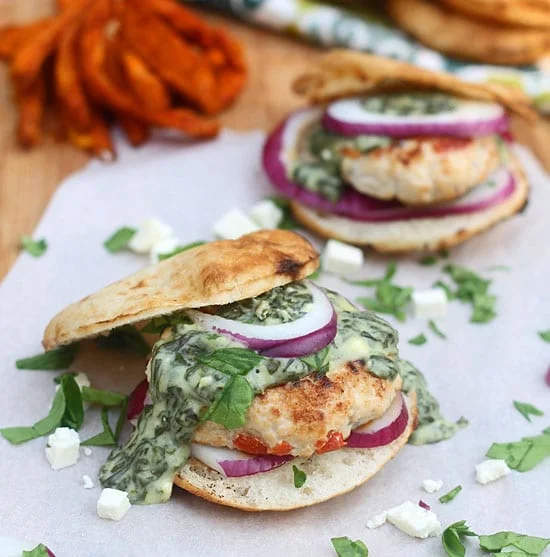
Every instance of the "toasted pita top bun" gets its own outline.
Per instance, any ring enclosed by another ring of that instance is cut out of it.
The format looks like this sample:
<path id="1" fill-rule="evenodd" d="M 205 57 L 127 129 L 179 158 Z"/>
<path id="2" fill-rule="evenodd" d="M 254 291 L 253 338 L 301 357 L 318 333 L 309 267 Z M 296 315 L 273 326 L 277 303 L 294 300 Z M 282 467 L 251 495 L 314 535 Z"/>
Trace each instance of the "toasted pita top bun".
<path id="1" fill-rule="evenodd" d="M 492 22 L 496 22 L 513 25 L 523 25 L 531 27 L 539 27 L 550 28 L 550 2 L 546 0 L 509 0 L 442 0 L 443 3 L 456 10 L 462 13 L 485 19 Z"/>
<path id="2" fill-rule="evenodd" d="M 297 458 L 274 470 L 249 476 L 231 478 L 222 475 L 193 458 L 188 461 L 175 479 L 174 483 L 188 492 L 215 503 L 240 509 L 246 511 L 287 511 L 320 503 L 346 493 L 368 481 L 373 476 L 403 448 L 413 431 L 417 417 L 416 397 L 413 392 L 408 398 L 409 421 L 403 434 L 390 444 L 372 449 L 342 449 L 309 458 Z M 292 465 L 297 466 L 307 474 L 307 480 L 302 488 L 294 488 Z"/>
<path id="3" fill-rule="evenodd" d="M 281 230 L 264 230 L 244 236 L 237 240 L 222 240 L 203 245 L 183 252 L 157 264 L 152 265 L 69 306 L 53 318 L 46 328 L 43 343 L 46 350 L 87 338 L 106 333 L 115 328 L 175 312 L 182 309 L 226 304 L 258 295 L 275 287 L 307 277 L 319 266 L 318 255 L 311 244 L 301 236 L 293 232 Z"/>
<path id="4" fill-rule="evenodd" d="M 536 114 L 529 106 L 529 99 L 522 91 L 499 84 L 476 84 L 465 82 L 450 74 L 432 71 L 399 61 L 346 50 L 334 50 L 322 58 L 316 69 L 299 77 L 293 85 L 296 92 L 307 97 L 310 103 L 322 103 L 345 97 L 360 95 L 373 95 L 381 93 L 424 89 L 429 90 L 440 90 L 459 97 L 499 103 L 510 111 L 529 118 L 535 118 Z M 474 42 L 479 39 L 474 36 Z"/>
<path id="5" fill-rule="evenodd" d="M 550 50 L 550 31 L 545 29 L 505 26 L 471 18 L 430 0 L 389 0 L 386 4 L 388 12 L 399 26 L 423 43 L 434 49 L 449 55 L 464 59 L 493 64 L 532 64 Z M 473 5 L 479 2 L 470 0 L 467 3 Z M 494 8 L 496 13 L 500 8 Z"/>

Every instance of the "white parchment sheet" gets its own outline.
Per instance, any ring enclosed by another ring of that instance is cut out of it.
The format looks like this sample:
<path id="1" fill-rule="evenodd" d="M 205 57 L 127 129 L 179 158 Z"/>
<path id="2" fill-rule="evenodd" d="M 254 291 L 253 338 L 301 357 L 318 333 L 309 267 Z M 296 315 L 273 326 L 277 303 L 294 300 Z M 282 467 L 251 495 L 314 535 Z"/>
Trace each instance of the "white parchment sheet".
<path id="1" fill-rule="evenodd" d="M 515 473 L 487 487 L 476 484 L 473 471 L 493 441 L 514 441 L 550 426 L 550 390 L 542 379 L 550 361 L 550 345 L 538 338 L 537 331 L 550 328 L 550 181 L 528 153 L 521 151 L 533 189 L 526 211 L 452 252 L 451 259 L 494 278 L 493 288 L 498 297 L 498 317 L 488 325 L 469 324 L 470 309 L 456 302 L 450 304 L 448 317 L 438 323 L 449 339 L 441 340 L 428 331 L 426 322 L 412 318 L 399 326 L 402 356 L 411 359 L 424 372 L 448 419 L 467 417 L 471 424 L 449 441 L 431 446 L 408 446 L 365 486 L 327 503 L 294 512 L 250 514 L 210 504 L 176 489 L 170 503 L 154 506 L 133 506 L 120 524 L 98 519 L 95 508 L 100 492 L 96 475 L 109 450 L 95 447 L 91 457 L 82 456 L 76 466 L 53 472 L 44 457 L 45 437 L 16 447 L 0 439 L 0 535 L 46 542 L 59 557 L 252 556 L 334 556 L 329 538 L 342 535 L 365 540 L 372 557 L 444 556 L 440 539 L 416 540 L 387 525 L 373 531 L 365 528 L 368 517 L 408 499 L 428 501 L 444 526 L 464 518 L 478 534 L 508 530 L 550 537 L 550 460 L 527 473 Z M 122 146 L 118 163 L 107 166 L 96 162 L 70 178 L 57 191 L 34 236 L 47 238 L 50 248 L 40 260 L 23 253 L 0 288 L 0 379 L 1 383 L 0 426 L 29 425 L 46 415 L 52 399 L 56 372 L 16 371 L 14 360 L 40 352 L 43 329 L 51 317 L 65 305 L 148 264 L 147 258 L 128 253 L 110 255 L 101 244 L 118 226 L 138 224 L 144 218 L 155 215 L 173 225 L 182 242 L 211 239 L 213 222 L 232 206 L 246 209 L 272 191 L 260 170 L 261 133 L 224 133 L 218 141 L 184 148 L 164 141 L 134 152 Z M 143 375 L 143 364 L 136 358 L 86 348 L 71 369 L 86 372 L 95 386 L 129 391 Z M 415 258 L 400 259 L 395 283 L 424 289 L 443 276 L 439 267 L 422 267 Z M 447 506 L 419 489 L 422 479 L 443 479 L 445 492 L 460 483 L 464 490 Z M 320 282 L 349 296 L 371 295 L 371 290 L 352 287 L 336 277 L 323 276 Z M 513 407 L 512 400 L 531 402 L 547 414 L 528 423 Z M 370 255 L 360 277 L 380 277 L 389 259 Z M 102 429 L 96 415 L 80 433 L 83 439 Z M 410 346 L 406 340 L 424 331 L 430 340 L 423 346 Z M 81 475 L 89 474 L 97 484 L 91 491 L 81 488 Z M 476 539 L 468 542 L 468 555 L 478 555 Z M 510 272 L 485 270 L 492 265 L 509 265 Z"/>

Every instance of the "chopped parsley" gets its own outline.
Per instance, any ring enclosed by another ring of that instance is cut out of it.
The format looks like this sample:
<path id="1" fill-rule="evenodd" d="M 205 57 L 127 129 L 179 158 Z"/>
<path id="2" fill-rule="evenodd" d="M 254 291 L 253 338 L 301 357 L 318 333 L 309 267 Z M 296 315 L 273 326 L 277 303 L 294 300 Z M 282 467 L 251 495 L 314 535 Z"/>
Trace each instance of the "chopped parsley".
<path id="1" fill-rule="evenodd" d="M 35 356 L 19 359 L 16 362 L 17 369 L 26 370 L 54 370 L 67 369 L 73 361 L 78 348 L 78 344 L 66 345 Z"/>
<path id="2" fill-rule="evenodd" d="M 130 241 L 137 231 L 136 229 L 128 227 L 122 227 L 113 233 L 104 243 L 104 247 L 111 253 L 117 253 L 127 248 Z"/>
<path id="3" fill-rule="evenodd" d="M 458 485 L 447 493 L 439 497 L 439 502 L 445 504 L 451 502 L 462 490 L 462 486 Z"/>
<path id="4" fill-rule="evenodd" d="M 539 416 L 543 416 L 545 413 L 531 404 L 517 401 L 513 401 L 514 406 L 522 415 L 526 419 L 531 422 L 530 415 Z"/>
<path id="5" fill-rule="evenodd" d="M 428 323 L 429 328 L 435 333 L 434 334 L 440 338 L 445 339 L 447 338 L 445 334 L 438 328 L 436 324 L 433 320 L 429 320 Z"/>
<path id="6" fill-rule="evenodd" d="M 485 279 L 468 269 L 454 264 L 449 264 L 444 267 L 444 272 L 450 276 L 457 286 L 457 289 L 452 293 L 453 297 L 472 306 L 472 314 L 470 320 L 473 323 L 487 323 L 493 320 L 496 316 L 495 306 L 496 304 L 496 297 L 489 293 L 489 288 L 492 282 L 490 279 Z"/>
<path id="7" fill-rule="evenodd" d="M 546 428 L 541 435 L 530 437 L 526 437 L 517 442 L 499 443 L 494 443 L 485 455 L 490 458 L 505 460 L 509 467 L 520 472 L 525 472 L 532 469 L 543 460 L 550 456 L 550 428 Z"/>
<path id="8" fill-rule="evenodd" d="M 360 540 L 353 541 L 346 537 L 338 537 L 330 539 L 338 557 L 368 557 L 369 552 L 367 546 Z"/>
<path id="9" fill-rule="evenodd" d="M 466 551 L 463 542 L 463 538 L 467 536 L 472 537 L 478 536 L 468 527 L 465 520 L 462 520 L 450 525 L 443 531 L 442 538 L 442 544 L 446 552 L 449 557 L 464 557 Z"/>
<path id="10" fill-rule="evenodd" d="M 293 475 L 294 483 L 295 488 L 300 488 L 305 484 L 307 477 L 306 473 L 298 468 L 297 466 L 293 465 L 292 467 L 293 471 Z"/>
<path id="11" fill-rule="evenodd" d="M 50 553 L 49 553 L 47 548 L 44 544 L 40 544 L 37 546 L 29 551 L 23 551 L 21 557 L 49 557 Z"/>
<path id="12" fill-rule="evenodd" d="M 538 332 L 539 337 L 546 342 L 550 343 L 550 329 L 547 330 Z"/>
<path id="13" fill-rule="evenodd" d="M 424 333 L 421 333 L 416 336 L 412 338 L 408 341 L 409 344 L 416 345 L 422 345 L 426 343 L 427 342 L 427 338 Z"/>
<path id="14" fill-rule="evenodd" d="M 166 253 L 159 254 L 158 258 L 160 262 L 161 261 L 172 257 L 178 254 L 198 246 L 203 245 L 207 242 L 204 241 L 196 241 L 185 245 L 176 247 L 175 249 L 170 252 Z"/>
<path id="15" fill-rule="evenodd" d="M 28 253 L 32 256 L 36 258 L 41 257 L 47 250 L 48 245 L 45 239 L 43 238 L 39 240 L 33 240 L 31 236 L 22 235 L 20 238 L 20 248 Z"/>
<path id="16" fill-rule="evenodd" d="M 245 348 L 225 348 L 216 350 L 209 355 L 197 358 L 197 361 L 202 364 L 228 375 L 244 375 L 256 367 L 264 358 L 255 352 Z"/>

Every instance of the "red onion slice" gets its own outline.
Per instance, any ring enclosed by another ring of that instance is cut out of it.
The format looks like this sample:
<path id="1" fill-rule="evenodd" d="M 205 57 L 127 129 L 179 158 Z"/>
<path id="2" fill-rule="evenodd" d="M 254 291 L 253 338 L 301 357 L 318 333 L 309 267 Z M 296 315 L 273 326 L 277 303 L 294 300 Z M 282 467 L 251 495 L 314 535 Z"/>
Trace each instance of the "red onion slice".
<path id="1" fill-rule="evenodd" d="M 283 195 L 316 210 L 345 217 L 353 220 L 367 222 L 384 222 L 417 219 L 436 218 L 480 212 L 504 202 L 515 192 L 516 184 L 514 177 L 507 168 L 501 167 L 490 179 L 476 187 L 463 197 L 453 202 L 418 208 L 406 206 L 396 201 L 384 201 L 362 194 L 350 187 L 346 189 L 338 202 L 332 203 L 318 194 L 305 189 L 288 178 L 287 169 L 292 163 L 294 150 L 299 132 L 306 125 L 318 117 L 318 109 L 295 112 L 274 131 L 265 144 L 263 152 L 263 163 L 266 173 L 273 184 Z M 488 186 L 493 182 L 497 183 L 493 186 Z"/>
<path id="2" fill-rule="evenodd" d="M 487 102 L 457 99 L 458 106 L 455 110 L 436 114 L 420 114 L 402 115 L 382 114 L 369 111 L 362 106 L 361 97 L 335 101 L 328 106 L 322 118 L 323 127 L 332 132 L 346 136 L 354 136 L 363 134 L 382 135 L 397 138 L 424 136 L 476 137 L 505 132 L 508 128 L 508 120 L 504 109 L 498 104 Z"/>
<path id="3" fill-rule="evenodd" d="M 222 447 L 214 447 L 193 443 L 191 447 L 191 453 L 193 457 L 202 462 L 211 468 L 228 477 L 240 477 L 269 471 L 278 467 L 290 461 L 295 457 L 289 455 L 280 456 L 276 455 L 250 455 L 234 450 Z"/>
<path id="4" fill-rule="evenodd" d="M 147 402 L 149 385 L 146 378 L 137 385 L 129 396 L 128 401 L 127 415 L 128 421 L 138 417 L 143 410 L 146 404 L 151 402 Z"/>
<path id="5" fill-rule="evenodd" d="M 263 355 L 275 357 L 290 357 L 306 355 L 319 350 L 331 342 L 336 334 L 336 315 L 329 299 L 321 289 L 309 281 L 305 281 L 312 296 L 312 307 L 305 315 L 291 322 L 275 325 L 259 325 L 244 323 L 214 315 L 204 313 L 197 310 L 188 310 L 187 313 L 192 321 L 200 325 L 205 329 L 228 335 L 241 342 L 251 349 L 259 351 Z"/>
<path id="6" fill-rule="evenodd" d="M 419 506 L 424 509 L 428 511 L 430 511 L 431 510 L 431 506 L 423 501 L 424 500 L 419 500 L 418 505 Z"/>
<path id="7" fill-rule="evenodd" d="M 407 426 L 409 417 L 406 401 L 401 392 L 399 392 L 386 412 L 377 420 L 357 429 L 352 431 L 347 441 L 347 447 L 352 448 L 373 448 L 389 444 L 399 437 L 405 430 Z"/>

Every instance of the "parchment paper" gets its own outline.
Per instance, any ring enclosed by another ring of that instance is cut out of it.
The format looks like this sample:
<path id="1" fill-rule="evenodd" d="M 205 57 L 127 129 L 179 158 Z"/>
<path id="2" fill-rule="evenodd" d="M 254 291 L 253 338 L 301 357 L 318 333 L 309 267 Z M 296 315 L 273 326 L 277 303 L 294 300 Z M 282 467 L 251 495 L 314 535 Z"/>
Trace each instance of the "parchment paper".
<path id="1" fill-rule="evenodd" d="M 452 252 L 452 260 L 494 277 L 499 316 L 490 325 L 469 324 L 469 308 L 451 302 L 448 317 L 438 323 L 449 339 L 443 341 L 430 333 L 424 321 L 411 318 L 399 325 L 402 356 L 412 360 L 424 371 L 448 418 L 468 417 L 471 425 L 451 440 L 433 446 L 407 447 L 365 486 L 327 503 L 294 512 L 250 514 L 210 504 L 176 489 L 170 502 L 161 506 L 133 506 L 120 524 L 98 519 L 95 508 L 100 492 L 96 475 L 109 450 L 95 447 L 91 457 L 82 456 L 76 466 L 53 472 L 44 457 L 45 437 L 16 447 L 0 439 L 0 535 L 42 541 L 51 547 L 58 557 L 159 556 L 332 556 L 331 536 L 344 536 L 365 541 L 373 557 L 444 555 L 440 539 L 413 540 L 388 524 L 373 532 L 365 527 L 369 516 L 407 500 L 429 502 L 444 526 L 464 518 L 478 534 L 507 530 L 550 537 L 550 460 L 527 473 L 516 473 L 483 488 L 474 481 L 474 469 L 493 441 L 514 441 L 550 426 L 550 390 L 542 379 L 550 361 L 550 346 L 538 338 L 537 331 L 550 328 L 550 244 L 549 239 L 550 181 L 530 155 L 521 151 L 532 183 L 532 196 L 526 211 Z M 146 258 L 128 253 L 110 255 L 101 243 L 120 225 L 135 225 L 148 216 L 157 216 L 172 224 L 183 242 L 212 238 L 211 227 L 215 220 L 234 205 L 246 209 L 271 191 L 259 168 L 262 133 L 224 134 L 217 142 L 184 148 L 162 141 L 135 152 L 121 146 L 120 160 L 111 166 L 94 162 L 82 172 L 69 178 L 58 190 L 33 236 L 47 238 L 50 248 L 40 260 L 23 253 L 0 289 L 1 386 L 0 425 L 29 425 L 46 414 L 52 399 L 56 372 L 17 371 L 14 360 L 40 352 L 42 332 L 49 319 L 65 305 L 149 263 Z M 142 377 L 144 363 L 137 357 L 86 347 L 71 369 L 87 372 L 95 386 L 129 391 Z M 396 283 L 425 289 L 442 276 L 440 267 L 421 267 L 413 257 L 400 260 Z M 461 483 L 463 491 L 447 506 L 419 489 L 422 479 L 443 479 L 444 492 Z M 512 400 L 527 401 L 546 411 L 546 416 L 529 423 L 513 408 Z M 370 290 L 352 287 L 335 277 L 323 275 L 320 282 L 350 296 L 370 295 Z M 370 254 L 360 277 L 380 277 L 388 260 Z M 81 432 L 82 440 L 101 429 L 96 415 Z M 428 343 L 417 348 L 406 341 L 420 332 L 427 334 Z M 89 474 L 97 484 L 93 491 L 81 488 L 81 475 Z M 510 265 L 510 272 L 484 271 L 490 265 Z M 472 541 L 467 555 L 478 555 L 476 540 Z"/>

